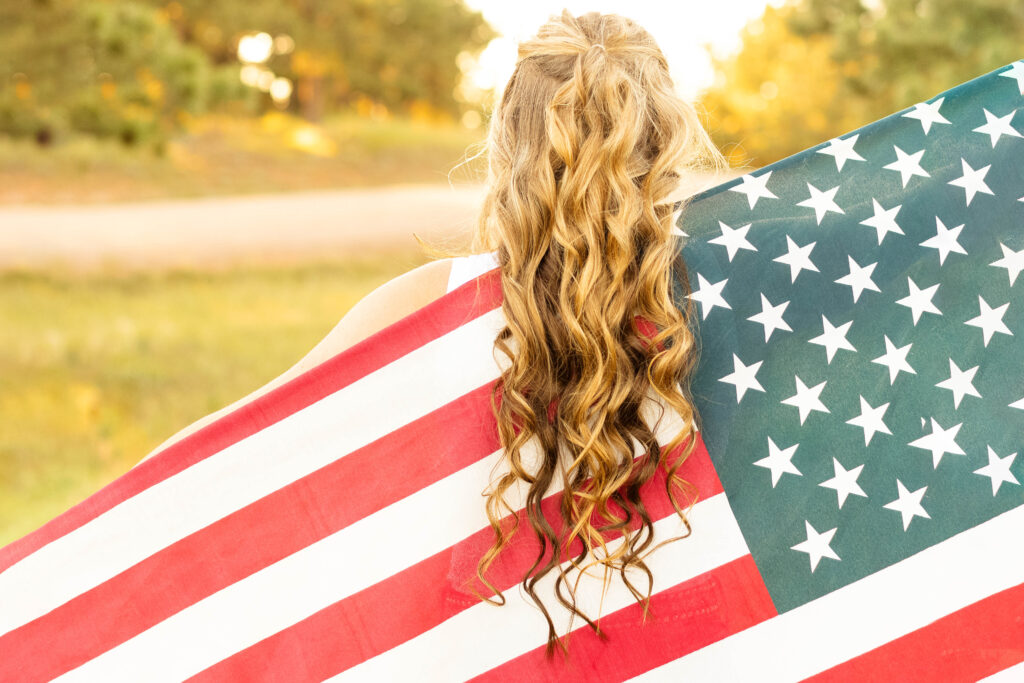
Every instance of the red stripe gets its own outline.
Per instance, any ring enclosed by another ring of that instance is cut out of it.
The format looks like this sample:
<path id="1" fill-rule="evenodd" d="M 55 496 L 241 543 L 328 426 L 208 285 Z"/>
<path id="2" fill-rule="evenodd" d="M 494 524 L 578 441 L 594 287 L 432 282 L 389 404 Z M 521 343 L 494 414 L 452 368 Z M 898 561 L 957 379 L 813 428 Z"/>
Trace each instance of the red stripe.
<path id="1" fill-rule="evenodd" d="M 0 638 L 0 680 L 46 680 L 74 668 L 156 624 L 197 601 L 489 455 L 501 447 L 489 401 L 492 382 L 245 507 L 154 554 L 111 579 Z M 431 443 L 430 457 L 424 457 L 424 443 Z M 437 434 L 453 434 L 459 438 L 438 439 Z M 373 486 L 353 486 L 351 482 L 373 482 Z"/>
<path id="2" fill-rule="evenodd" d="M 546 658 L 543 645 L 470 680 L 483 682 L 498 681 L 619 681 L 636 676 L 774 617 L 777 613 L 752 557 L 748 554 L 724 564 L 712 570 L 652 595 L 648 618 L 644 620 L 642 607 L 636 603 L 601 617 L 600 626 L 608 640 L 603 640 L 588 626 L 572 632 L 568 643 L 569 655 L 567 659 L 558 654 L 552 659 Z"/>
<path id="3" fill-rule="evenodd" d="M 477 561 L 493 542 L 490 527 L 480 530 L 461 542 L 366 589 L 326 607 L 315 614 L 212 666 L 192 679 L 204 681 L 253 680 L 272 669 L 289 671 L 289 681 L 320 680 L 345 670 L 417 636 L 481 601 L 470 593 L 459 588 L 462 578 L 474 574 Z M 503 591 L 512 588 L 531 565 L 540 548 L 521 510 L 518 515 L 522 526 L 488 572 L 488 578 Z M 722 493 L 722 486 L 699 436 L 697 448 L 680 468 L 679 475 L 697 487 L 701 500 Z M 664 470 L 660 469 L 643 488 L 642 496 L 654 521 L 676 513 L 664 494 Z M 560 533 L 558 508 L 560 493 L 545 498 L 542 505 L 545 514 Z M 580 545 L 578 538 L 570 550 L 578 552 Z"/>
<path id="4" fill-rule="evenodd" d="M 494 269 L 474 280 L 470 281 L 332 358 L 170 446 L 159 454 L 143 462 L 85 500 L 26 536 L 0 549 L 0 573 L 36 550 L 83 525 L 129 498 L 221 450 L 301 410 L 437 338 L 496 308 L 501 302 L 500 270 Z"/>
<path id="5" fill-rule="evenodd" d="M 1024 583 L 985 598 L 936 620 L 925 626 L 807 679 L 816 682 L 881 680 L 956 681 L 974 681 L 1024 662 Z"/>

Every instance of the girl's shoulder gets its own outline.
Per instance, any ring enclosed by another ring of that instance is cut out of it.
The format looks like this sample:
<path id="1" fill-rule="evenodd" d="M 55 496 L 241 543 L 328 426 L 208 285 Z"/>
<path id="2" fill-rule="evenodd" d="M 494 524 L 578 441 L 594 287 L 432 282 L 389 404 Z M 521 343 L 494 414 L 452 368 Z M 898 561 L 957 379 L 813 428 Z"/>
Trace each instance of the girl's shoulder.
<path id="1" fill-rule="evenodd" d="M 339 324 L 344 328 L 346 340 L 353 343 L 369 336 L 432 302 L 446 293 L 451 271 L 454 265 L 454 259 L 440 259 L 426 263 L 390 280 L 371 292 L 354 306 Z"/>

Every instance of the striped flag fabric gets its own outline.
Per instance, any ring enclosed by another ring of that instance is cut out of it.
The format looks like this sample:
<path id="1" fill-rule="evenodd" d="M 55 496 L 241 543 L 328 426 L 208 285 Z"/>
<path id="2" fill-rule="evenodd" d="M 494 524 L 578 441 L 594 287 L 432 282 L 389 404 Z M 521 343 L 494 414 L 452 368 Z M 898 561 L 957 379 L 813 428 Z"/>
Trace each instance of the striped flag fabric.
<path id="1" fill-rule="evenodd" d="M 1018 61 L 898 113 L 702 193 L 681 211 L 676 223 L 699 323 L 700 359 L 692 389 L 702 419 L 697 448 L 678 470 L 699 492 L 686 529 L 664 492 L 664 470 L 643 488 L 658 540 L 676 538 L 646 558 L 655 579 L 646 616 L 618 577 L 583 576 L 578 595 L 582 611 L 600 620 L 603 638 L 556 606 L 551 574 L 537 587 L 562 634 L 571 629 L 568 658 L 545 659 L 546 621 L 516 585 L 540 548 L 528 528 L 515 535 L 487 575 L 509 598 L 503 607 L 484 603 L 473 593 L 476 562 L 492 542 L 481 493 L 501 470 L 502 453 L 488 398 L 501 369 L 491 345 L 502 325 L 500 273 L 493 269 L 337 356 L 164 450 L 39 529 L 0 550 L 0 681 L 474 680 L 1019 680 L 1024 679 L 1024 492 L 1024 156 L 1024 61 Z M 682 427 L 667 415 L 653 423 L 663 444 Z M 555 521 L 559 491 L 552 487 L 543 504 Z M 524 489 L 512 489 L 509 504 L 522 517 Z"/>

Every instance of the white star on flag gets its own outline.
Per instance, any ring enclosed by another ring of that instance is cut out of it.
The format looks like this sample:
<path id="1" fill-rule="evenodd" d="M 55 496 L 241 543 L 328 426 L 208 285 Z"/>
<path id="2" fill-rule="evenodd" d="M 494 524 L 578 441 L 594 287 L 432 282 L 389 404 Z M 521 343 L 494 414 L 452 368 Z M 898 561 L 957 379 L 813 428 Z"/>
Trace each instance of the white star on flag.
<path id="1" fill-rule="evenodd" d="M 1013 286 L 1018 276 L 1024 269 L 1024 249 L 1016 251 L 1000 242 L 1003 257 L 989 265 L 1007 269 L 1011 286 Z"/>
<path id="2" fill-rule="evenodd" d="M 966 250 L 958 243 L 957 239 L 965 224 L 961 224 L 952 228 L 947 228 L 938 216 L 936 216 L 936 235 L 919 244 L 922 246 L 936 249 L 939 254 L 939 262 L 942 266 L 947 255 L 952 252 L 967 255 Z"/>
<path id="3" fill-rule="evenodd" d="M 901 174 L 902 186 L 905 188 L 910 178 L 916 175 L 923 177 L 930 177 L 930 174 L 921 167 L 920 161 L 925 151 L 924 149 L 909 155 L 904 152 L 900 147 L 893 145 L 894 149 L 897 155 L 897 160 L 883 167 L 883 168 L 897 171 Z"/>
<path id="4" fill-rule="evenodd" d="M 864 429 L 865 446 L 869 445 L 871 439 L 875 433 L 880 432 L 891 436 L 891 432 L 883 421 L 883 415 L 890 404 L 888 402 L 873 408 L 867 401 L 861 394 L 860 399 L 861 414 L 847 421 L 847 423 Z"/>
<path id="5" fill-rule="evenodd" d="M 741 249 L 749 250 L 757 252 L 757 250 L 745 237 L 751 226 L 750 223 L 734 229 L 723 222 L 719 220 L 719 225 L 722 232 L 721 236 L 708 240 L 709 243 L 725 246 L 727 251 L 728 260 L 731 262 L 736 253 Z"/>
<path id="6" fill-rule="evenodd" d="M 761 301 L 762 311 L 746 319 L 762 325 L 764 327 L 765 341 L 767 342 L 774 330 L 793 331 L 783 318 L 783 314 L 790 301 L 785 301 L 777 305 L 772 305 L 765 295 L 761 292 Z"/>
<path id="7" fill-rule="evenodd" d="M 1010 404 L 1009 403 L 1009 407 L 1024 410 L 1024 398 L 1022 398 Z"/>
<path id="8" fill-rule="evenodd" d="M 715 283 L 709 283 L 702 275 L 698 274 L 698 289 L 687 297 L 697 301 L 701 304 L 702 315 L 702 319 L 706 319 L 710 311 L 716 306 L 728 309 L 732 309 L 722 296 L 722 291 L 727 282 L 727 278 Z"/>
<path id="9" fill-rule="evenodd" d="M 837 327 L 832 325 L 825 315 L 822 315 L 823 334 L 809 340 L 810 343 L 826 347 L 827 362 L 829 365 L 837 350 L 842 349 L 849 350 L 855 352 L 857 351 L 845 337 L 853 321 L 849 321 Z"/>
<path id="10" fill-rule="evenodd" d="M 794 282 L 801 271 L 806 269 L 815 272 L 819 272 L 818 269 L 810 259 L 810 253 L 816 243 L 811 242 L 802 247 L 798 247 L 790 236 L 786 235 L 788 252 L 776 258 L 772 261 L 783 263 L 789 266 L 791 270 L 791 282 Z"/>
<path id="11" fill-rule="evenodd" d="M 948 429 L 943 429 L 939 423 L 934 419 L 930 417 L 932 432 L 909 443 L 908 445 L 931 452 L 933 459 L 933 469 L 936 469 L 943 455 L 947 453 L 961 455 L 965 455 L 964 451 L 956 444 L 955 439 L 962 423 L 959 423 Z"/>
<path id="12" fill-rule="evenodd" d="M 771 473 L 772 486 L 774 489 L 781 476 L 785 473 L 790 473 L 795 475 L 802 476 L 802 473 L 792 464 L 792 458 L 799 444 L 795 444 L 785 449 L 780 449 L 769 436 L 768 439 L 769 455 L 753 463 L 754 465 L 770 469 Z"/>
<path id="13" fill-rule="evenodd" d="M 858 300 L 860 294 L 865 290 L 880 292 L 880 290 L 872 280 L 871 276 L 878 262 L 869 264 L 863 267 L 858 265 L 852 256 L 848 256 L 850 273 L 836 280 L 836 283 L 845 285 L 851 287 L 854 303 Z"/>
<path id="14" fill-rule="evenodd" d="M 904 114 L 903 117 L 917 119 L 921 122 L 925 134 L 928 134 L 933 123 L 942 124 L 950 124 L 950 122 L 939 113 L 939 109 L 943 103 L 944 97 L 941 97 L 931 103 L 916 103 L 913 110 Z"/>
<path id="15" fill-rule="evenodd" d="M 885 365 L 889 370 L 890 380 L 890 384 L 893 384 L 900 371 L 904 371 L 912 374 L 916 374 L 915 370 L 910 366 L 906 359 L 908 353 L 912 346 L 912 344 L 897 348 L 885 334 L 884 339 L 886 350 L 884 355 L 872 360 L 873 363 Z"/>
<path id="16" fill-rule="evenodd" d="M 987 123 L 972 130 L 975 132 L 986 134 L 990 136 L 993 149 L 1002 135 L 1014 137 L 1024 137 L 1022 134 L 1012 127 L 1011 121 L 1017 110 L 1014 110 L 1002 117 L 997 117 L 991 113 L 988 109 L 983 109 Z"/>
<path id="17" fill-rule="evenodd" d="M 911 493 L 897 477 L 898 499 L 884 505 L 883 507 L 897 511 L 901 513 L 903 528 L 905 532 L 914 516 L 920 516 L 924 518 L 931 518 L 921 505 L 921 501 L 928 487 L 924 486 Z"/>
<path id="18" fill-rule="evenodd" d="M 719 381 L 734 385 L 737 393 L 737 403 L 739 403 L 748 389 L 764 392 L 765 390 L 755 376 L 764 361 L 758 361 L 748 366 L 743 363 L 735 353 L 733 355 L 734 371 L 728 375 L 720 379 Z"/>
<path id="19" fill-rule="evenodd" d="M 933 304 L 932 300 L 939 286 L 938 283 L 930 287 L 923 289 L 919 289 L 915 282 L 908 276 L 909 295 L 896 301 L 897 304 L 905 306 L 911 309 L 913 317 L 913 322 L 915 326 L 923 312 L 927 312 L 942 315 L 941 311 Z"/>
<path id="20" fill-rule="evenodd" d="M 1003 316 L 1006 312 L 1010 302 L 996 308 L 990 307 L 984 299 L 979 295 L 979 300 L 980 314 L 974 318 L 964 321 L 966 325 L 977 327 L 981 329 L 983 333 L 983 345 L 987 347 L 988 342 L 994 333 L 997 332 L 1012 336 L 1013 334 L 1003 321 Z"/>
<path id="21" fill-rule="evenodd" d="M 966 194 L 966 205 L 969 205 L 976 193 L 980 192 L 986 194 L 995 195 L 983 180 L 992 164 L 974 170 L 965 159 L 961 158 L 963 175 L 960 177 L 948 182 L 948 184 L 960 187 L 964 189 Z"/>
<path id="22" fill-rule="evenodd" d="M 819 384 L 813 387 L 808 388 L 798 376 L 795 376 L 796 390 L 796 394 L 781 401 L 781 403 L 797 407 L 799 411 L 801 426 L 811 411 L 816 411 L 828 413 L 830 412 L 819 399 L 821 393 L 827 382 L 823 381 Z"/>
<path id="23" fill-rule="evenodd" d="M 988 445 L 987 449 L 988 457 L 988 464 L 974 471 L 977 474 L 989 477 L 991 481 L 993 496 L 997 495 L 999 488 L 1003 482 L 1020 485 L 1020 483 L 1010 470 L 1017 453 L 1015 452 L 1003 457 L 998 456 L 992 448 Z"/>
<path id="24" fill-rule="evenodd" d="M 829 141 L 828 147 L 818 150 L 818 153 L 834 156 L 837 167 L 837 172 L 841 170 L 846 161 L 851 160 L 865 160 L 853 149 L 859 135 L 855 134 L 846 139 L 838 138 L 834 138 Z"/>
<path id="25" fill-rule="evenodd" d="M 876 199 L 872 198 L 873 203 L 874 215 L 860 223 L 876 229 L 878 240 L 878 244 L 881 245 L 885 235 L 891 232 L 895 234 L 905 235 L 895 219 L 902 205 L 897 205 L 886 211 Z"/>
<path id="26" fill-rule="evenodd" d="M 841 509 L 848 495 L 858 495 L 864 497 L 868 496 L 856 482 L 865 464 L 861 464 L 847 471 L 834 456 L 833 458 L 834 470 L 834 475 L 831 479 L 821 482 L 820 486 L 833 489 L 837 492 L 838 500 L 838 507 Z"/>
<path id="27" fill-rule="evenodd" d="M 839 556 L 830 548 L 830 543 L 838 527 L 823 532 L 819 534 L 812 526 L 809 521 L 805 520 L 807 539 L 798 544 L 791 547 L 791 549 L 809 554 L 811 572 L 813 573 L 822 557 L 828 557 L 836 560 L 840 560 Z"/>
<path id="28" fill-rule="evenodd" d="M 825 214 L 830 211 L 842 214 L 846 213 L 834 202 L 834 197 L 840 186 L 836 186 L 828 190 L 822 191 L 818 189 L 808 182 L 807 186 L 811 197 L 798 203 L 797 206 L 813 208 L 815 211 L 816 221 L 819 226 Z"/>
<path id="29" fill-rule="evenodd" d="M 1021 95 L 1024 95 L 1024 60 L 1020 60 L 1011 64 L 1010 68 L 999 74 L 998 76 L 1012 78 L 1016 79 Z"/>
<path id="30" fill-rule="evenodd" d="M 743 193 L 747 196 L 750 210 L 754 208 L 759 198 L 778 198 L 766 186 L 772 171 L 769 171 L 759 176 L 748 174 L 741 176 L 741 185 L 730 188 L 731 191 Z"/>
<path id="31" fill-rule="evenodd" d="M 949 361 L 950 369 L 950 377 L 935 385 L 937 387 L 947 389 L 953 393 L 954 403 L 954 409 L 958 408 L 959 404 L 965 395 L 981 398 L 981 396 L 973 385 L 973 380 L 977 371 L 980 366 L 975 366 L 967 370 L 961 370 L 950 357 Z"/>

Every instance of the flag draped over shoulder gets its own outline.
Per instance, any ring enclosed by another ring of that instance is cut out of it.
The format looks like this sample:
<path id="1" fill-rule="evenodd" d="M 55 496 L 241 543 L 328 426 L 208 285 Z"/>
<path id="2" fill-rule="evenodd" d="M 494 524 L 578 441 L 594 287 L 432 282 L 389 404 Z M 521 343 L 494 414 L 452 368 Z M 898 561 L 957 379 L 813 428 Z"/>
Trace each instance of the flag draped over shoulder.
<path id="1" fill-rule="evenodd" d="M 526 527 L 487 574 L 509 600 L 503 607 L 482 603 L 471 590 L 477 561 L 493 540 L 481 496 L 502 460 L 489 394 L 501 370 L 491 345 L 502 324 L 500 279 L 495 269 L 149 459 L 48 524 L 0 551 L 0 680 L 521 680 L 625 680 L 978 679 L 999 672 L 1024 677 L 1024 157 L 1024 60 L 964 84 L 923 103 L 700 194 L 676 221 L 699 317 L 701 357 L 693 387 L 703 439 L 678 472 L 699 490 L 688 537 L 662 546 L 647 559 L 655 581 L 647 617 L 618 577 L 580 581 L 579 605 L 600 622 L 606 641 L 576 619 L 568 660 L 545 661 L 546 622 L 516 586 L 540 548 Z M 662 472 L 643 493 L 659 540 L 685 531 L 664 492 Z M 551 574 L 537 588 L 562 634 L 571 622 L 553 599 Z M 666 416 L 656 429 L 665 444 L 682 426 Z M 557 519 L 558 491 L 551 490 L 544 505 Z M 509 502 L 522 516 L 522 489 L 512 489 Z"/>

